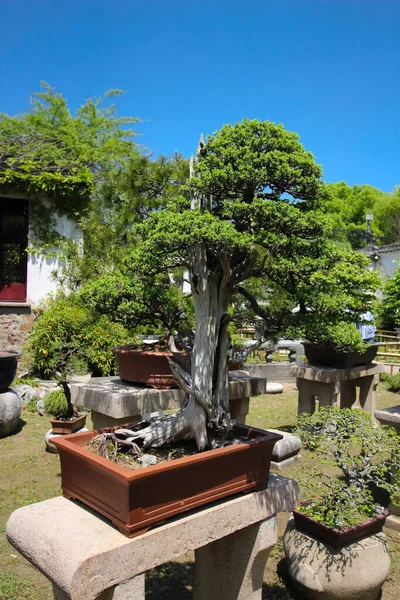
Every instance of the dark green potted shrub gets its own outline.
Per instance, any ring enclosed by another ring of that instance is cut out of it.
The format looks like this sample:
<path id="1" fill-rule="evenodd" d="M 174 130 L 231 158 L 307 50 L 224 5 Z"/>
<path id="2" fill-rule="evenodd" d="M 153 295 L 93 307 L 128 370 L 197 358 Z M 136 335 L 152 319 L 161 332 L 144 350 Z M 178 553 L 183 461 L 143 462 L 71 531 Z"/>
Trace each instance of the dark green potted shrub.
<path id="1" fill-rule="evenodd" d="M 335 407 L 322 409 L 313 415 L 304 414 L 299 416 L 297 434 L 302 440 L 303 446 L 315 452 L 315 469 L 307 477 L 304 483 L 306 494 L 310 494 L 313 498 L 302 503 L 294 513 L 295 522 L 300 529 L 309 528 L 310 533 L 327 540 L 333 547 L 339 547 L 370 532 L 381 530 L 388 512 L 377 500 L 378 492 L 386 491 L 391 498 L 398 498 L 400 493 L 400 483 L 392 477 L 400 465 L 400 441 L 394 430 L 383 427 L 377 427 L 371 415 L 362 410 L 342 409 Z M 332 467 L 339 470 L 339 477 L 332 476 Z"/>
<path id="2" fill-rule="evenodd" d="M 295 586 L 305 597 L 314 598 L 353 600 L 375 600 L 379 597 L 381 586 L 389 574 L 390 562 L 386 539 L 382 529 L 388 512 L 377 497 L 383 492 L 393 499 L 399 496 L 400 486 L 392 476 L 400 464 L 400 442 L 394 431 L 383 427 L 378 428 L 370 414 L 360 410 L 323 408 L 313 415 L 301 415 L 297 432 L 301 438 L 304 446 L 315 453 L 314 468 L 308 471 L 304 481 L 302 495 L 309 499 L 300 504 L 293 512 L 293 519 L 289 520 L 284 537 L 284 545 L 289 574 Z"/>
<path id="3" fill-rule="evenodd" d="M 348 368 L 354 366 L 371 363 L 374 359 L 379 348 L 379 344 L 365 344 L 362 340 L 360 333 L 353 324 L 343 320 L 331 323 L 325 323 L 316 319 L 307 324 L 304 330 L 306 341 L 303 342 L 305 354 L 310 364 L 317 365 L 324 365 L 339 368 Z"/>

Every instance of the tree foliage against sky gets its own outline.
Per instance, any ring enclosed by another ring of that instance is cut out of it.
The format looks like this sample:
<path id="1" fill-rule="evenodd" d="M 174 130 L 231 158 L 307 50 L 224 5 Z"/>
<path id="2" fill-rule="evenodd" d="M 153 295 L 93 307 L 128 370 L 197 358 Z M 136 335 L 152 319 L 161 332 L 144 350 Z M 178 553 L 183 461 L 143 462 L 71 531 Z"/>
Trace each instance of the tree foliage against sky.
<path id="1" fill-rule="evenodd" d="M 350 187 L 344 182 L 327 184 L 328 194 L 324 202 L 324 209 L 327 213 L 333 228 L 332 236 L 339 241 L 349 243 L 355 248 L 363 248 L 368 243 L 375 242 L 379 245 L 395 243 L 400 241 L 400 188 L 396 187 L 392 192 L 387 193 L 368 185 Z M 374 218 L 371 224 L 371 229 L 373 236 L 368 239 L 366 235 L 366 213 L 372 213 Z"/>
<path id="2" fill-rule="evenodd" d="M 69 109 L 66 99 L 43 81 L 42 90 L 31 95 L 31 109 L 26 113 L 14 116 L 0 113 L 0 188 L 6 191 L 19 189 L 30 194 L 31 201 L 30 214 L 32 232 L 41 240 L 52 241 L 48 231 L 54 226 L 53 212 L 77 220 L 88 205 L 96 181 L 102 180 L 105 172 L 116 167 L 136 149 L 133 130 L 129 127 L 137 122 L 138 118 L 118 116 L 115 104 L 107 105 L 106 99 L 121 94 L 121 90 L 112 90 L 106 93 L 106 98 L 88 99 L 73 115 Z M 44 194 L 48 201 L 42 202 Z"/>

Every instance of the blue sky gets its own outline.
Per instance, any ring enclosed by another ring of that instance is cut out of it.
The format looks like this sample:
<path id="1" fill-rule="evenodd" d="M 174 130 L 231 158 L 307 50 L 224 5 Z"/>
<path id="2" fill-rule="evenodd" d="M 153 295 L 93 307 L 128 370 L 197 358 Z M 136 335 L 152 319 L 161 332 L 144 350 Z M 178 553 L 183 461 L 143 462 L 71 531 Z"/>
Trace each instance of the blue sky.
<path id="1" fill-rule="evenodd" d="M 200 133 L 211 133 L 227 122 L 236 122 L 245 117 L 278 122 L 299 134 L 303 143 L 323 166 L 325 181 L 345 180 L 349 185 L 368 183 L 389 192 L 400 180 L 400 2 L 396 0 L 144 0 L 0 0 L 1 41 L 0 72 L 0 111 L 14 114 L 28 110 L 30 94 L 39 88 L 39 80 L 45 80 L 66 96 L 73 111 L 89 96 L 99 96 L 109 88 L 123 88 L 127 93 L 118 101 L 120 113 L 139 116 L 143 121 L 138 127 L 141 143 L 158 154 L 179 150 L 187 156 L 195 149 Z"/>

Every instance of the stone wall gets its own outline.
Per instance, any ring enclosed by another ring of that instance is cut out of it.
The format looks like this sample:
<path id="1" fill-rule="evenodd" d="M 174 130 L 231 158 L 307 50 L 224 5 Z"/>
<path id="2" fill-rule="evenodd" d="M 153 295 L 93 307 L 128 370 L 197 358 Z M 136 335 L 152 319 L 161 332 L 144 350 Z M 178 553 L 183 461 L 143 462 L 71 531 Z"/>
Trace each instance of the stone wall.
<path id="1" fill-rule="evenodd" d="M 35 317 L 30 307 L 20 307 L 0 306 L 0 350 L 9 351 L 20 352 L 27 338 Z"/>

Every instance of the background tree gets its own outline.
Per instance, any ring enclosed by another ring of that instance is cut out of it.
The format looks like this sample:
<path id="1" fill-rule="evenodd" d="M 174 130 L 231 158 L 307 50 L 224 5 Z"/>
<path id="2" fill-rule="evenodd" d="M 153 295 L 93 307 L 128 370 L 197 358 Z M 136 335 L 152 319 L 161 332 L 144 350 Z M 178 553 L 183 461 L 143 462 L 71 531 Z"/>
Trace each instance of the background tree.
<path id="1" fill-rule="evenodd" d="M 39 242 L 50 244 L 57 240 L 54 226 L 56 215 L 64 215 L 76 221 L 87 207 L 96 181 L 103 180 L 105 172 L 116 167 L 137 148 L 132 130 L 129 126 L 137 122 L 138 118 L 118 116 L 115 104 L 107 106 L 106 99 L 123 93 L 119 90 L 109 90 L 104 98 L 88 99 L 77 111 L 75 115 L 71 114 L 66 99 L 47 84 L 42 82 L 43 91 L 34 93 L 31 98 L 31 109 L 26 113 L 14 116 L 0 113 L 0 185 L 2 189 L 20 189 L 30 194 L 30 218 L 31 232 Z"/>
<path id="2" fill-rule="evenodd" d="M 327 188 L 328 193 L 323 204 L 323 208 L 327 215 L 332 228 L 331 237 L 337 241 L 350 244 L 355 249 L 364 247 L 368 244 L 375 242 L 379 244 L 388 244 L 395 243 L 400 240 L 400 195 L 398 187 L 388 194 L 369 185 L 365 185 L 349 187 L 345 182 L 328 183 Z M 366 214 L 372 212 L 374 216 L 371 226 L 372 236 L 368 237 L 366 230 Z"/>

